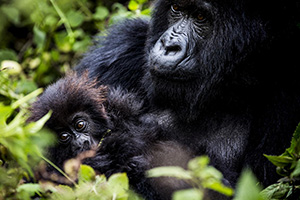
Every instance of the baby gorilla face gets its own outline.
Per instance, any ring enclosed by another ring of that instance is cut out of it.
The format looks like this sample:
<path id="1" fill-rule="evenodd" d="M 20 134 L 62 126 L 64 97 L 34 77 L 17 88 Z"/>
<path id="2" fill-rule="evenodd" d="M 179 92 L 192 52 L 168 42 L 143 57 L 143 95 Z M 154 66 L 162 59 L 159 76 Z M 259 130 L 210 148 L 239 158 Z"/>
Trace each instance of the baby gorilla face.
<path id="1" fill-rule="evenodd" d="M 58 138 L 60 143 L 66 145 L 68 145 L 69 143 L 73 143 L 71 145 L 75 147 L 74 150 L 75 152 L 77 148 L 81 148 L 85 149 L 89 148 L 94 140 L 87 131 L 87 126 L 88 128 L 89 123 L 88 121 L 84 119 L 79 115 L 77 120 L 76 118 L 73 126 L 73 123 L 69 124 L 69 131 L 63 131 L 60 133 Z"/>
<path id="2" fill-rule="evenodd" d="M 104 108 L 103 103 L 107 100 L 105 99 L 107 92 L 105 87 L 101 86 L 97 87 L 95 82 L 89 80 L 87 75 L 78 76 L 75 74 L 68 74 L 65 78 L 61 79 L 54 84 L 48 87 L 45 91 L 33 105 L 31 109 L 32 115 L 28 121 L 36 121 L 46 114 L 51 110 L 52 114 L 46 125 L 50 129 L 57 135 L 57 142 L 55 146 L 49 149 L 48 153 L 50 158 L 58 167 L 62 167 L 64 161 L 77 156 L 81 152 L 88 150 L 97 145 L 103 136 L 110 127 L 109 121 Z"/>
<path id="3" fill-rule="evenodd" d="M 92 148 L 92 146 L 96 146 L 100 139 L 102 134 L 105 130 L 105 124 L 102 124 L 97 121 L 93 121 L 89 113 L 83 112 L 76 112 L 65 117 L 62 113 L 61 117 L 51 120 L 46 125 L 51 128 L 57 135 L 58 145 L 70 150 L 69 155 L 73 157 L 84 151 Z"/>

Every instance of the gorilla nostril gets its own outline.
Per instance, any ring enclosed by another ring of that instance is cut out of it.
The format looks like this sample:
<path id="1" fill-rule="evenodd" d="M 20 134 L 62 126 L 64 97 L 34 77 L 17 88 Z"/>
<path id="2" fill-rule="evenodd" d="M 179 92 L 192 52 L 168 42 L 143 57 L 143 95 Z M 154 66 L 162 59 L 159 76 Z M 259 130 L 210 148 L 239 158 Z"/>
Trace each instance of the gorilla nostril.
<path id="1" fill-rule="evenodd" d="M 167 46 L 166 49 L 167 52 L 178 52 L 182 50 L 182 48 L 178 45 L 175 45 L 171 46 Z"/>
<path id="2" fill-rule="evenodd" d="M 90 142 L 88 141 L 84 141 L 83 145 L 83 149 L 88 150 L 90 147 Z"/>
<path id="3" fill-rule="evenodd" d="M 166 50 L 165 55 L 174 55 L 182 50 L 181 46 L 177 45 L 170 45 L 172 46 L 168 46 L 164 49 Z"/>

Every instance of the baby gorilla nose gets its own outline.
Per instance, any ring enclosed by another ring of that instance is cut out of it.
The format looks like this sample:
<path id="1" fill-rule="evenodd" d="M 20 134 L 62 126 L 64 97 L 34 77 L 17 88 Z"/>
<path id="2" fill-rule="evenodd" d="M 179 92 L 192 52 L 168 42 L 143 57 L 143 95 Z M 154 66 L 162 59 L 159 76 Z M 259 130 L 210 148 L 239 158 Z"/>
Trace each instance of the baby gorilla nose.
<path id="1" fill-rule="evenodd" d="M 74 139 L 73 144 L 72 142 L 72 147 L 73 151 L 78 153 L 81 152 L 91 149 L 92 144 L 90 140 L 92 139 L 89 136 L 85 135 L 81 134 L 83 135 L 80 135 Z"/>
<path id="2" fill-rule="evenodd" d="M 84 141 L 82 149 L 83 148 L 85 150 L 86 150 L 90 149 L 91 145 L 90 141 L 86 141 L 88 140 Z"/>

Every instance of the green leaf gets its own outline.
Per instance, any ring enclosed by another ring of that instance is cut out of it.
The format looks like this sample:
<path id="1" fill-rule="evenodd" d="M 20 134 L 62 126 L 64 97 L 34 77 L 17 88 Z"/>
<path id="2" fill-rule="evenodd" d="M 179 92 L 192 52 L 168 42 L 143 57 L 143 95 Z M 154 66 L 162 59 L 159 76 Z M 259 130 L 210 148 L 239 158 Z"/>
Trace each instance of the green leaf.
<path id="1" fill-rule="evenodd" d="M 73 200 L 78 198 L 76 196 L 75 193 L 71 187 L 64 185 L 60 185 L 56 187 L 56 191 L 51 195 L 51 199 L 54 200 L 70 200 L 68 199 Z"/>
<path id="2" fill-rule="evenodd" d="M 116 173 L 118 174 L 113 174 L 108 180 L 108 185 L 109 185 L 111 189 L 113 194 L 116 194 L 118 198 L 116 199 L 124 200 L 122 199 L 126 200 L 128 197 L 127 191 L 129 190 L 129 181 L 127 176 L 126 173 Z"/>
<path id="3" fill-rule="evenodd" d="M 18 81 L 16 89 L 16 93 L 27 94 L 34 91 L 38 89 L 38 88 L 35 82 L 31 81 L 26 79 L 27 80 L 22 80 Z"/>
<path id="4" fill-rule="evenodd" d="M 106 7 L 100 6 L 99 5 L 96 9 L 96 11 L 94 15 L 93 14 L 94 19 L 99 20 L 103 20 L 108 17 L 109 13 L 109 11 Z"/>
<path id="5" fill-rule="evenodd" d="M 139 8 L 139 3 L 135 0 L 130 0 L 130 1 L 128 5 L 129 10 L 134 11 L 138 10 Z"/>
<path id="6" fill-rule="evenodd" d="M 108 180 L 108 184 L 112 186 L 116 186 L 119 190 L 120 187 L 122 190 L 125 189 L 129 189 L 129 181 L 127 176 L 126 173 L 115 173 L 117 174 L 113 174 Z"/>
<path id="7" fill-rule="evenodd" d="M 80 12 L 72 10 L 70 10 L 66 15 L 66 17 L 69 22 L 70 26 L 74 28 L 79 26 L 83 23 L 85 18 L 83 14 Z"/>
<path id="8" fill-rule="evenodd" d="M 143 15 L 150 16 L 151 14 L 151 10 L 149 7 L 148 9 L 144 9 L 141 13 Z"/>
<path id="9" fill-rule="evenodd" d="M 83 182 L 87 182 L 96 180 L 95 179 L 95 175 L 96 176 L 95 172 L 92 167 L 85 165 L 81 165 L 78 173 L 78 178 L 79 184 Z"/>
<path id="10" fill-rule="evenodd" d="M 250 170 L 247 170 L 243 171 L 241 176 L 238 182 L 236 189 L 236 194 L 234 198 L 234 200 L 264 200 L 264 199 L 260 193 L 261 189 L 262 188 L 258 185 L 258 181 Z"/>
<path id="11" fill-rule="evenodd" d="M 18 192 L 20 196 L 24 198 L 24 195 L 27 196 L 31 197 L 35 195 L 37 193 L 41 192 L 42 190 L 41 186 L 38 184 L 27 183 L 27 184 L 20 185 L 17 189 L 17 193 Z"/>
<path id="12" fill-rule="evenodd" d="M 287 197 L 289 192 L 292 190 L 293 190 L 293 186 L 291 186 L 287 183 L 279 183 L 271 185 L 270 186 L 264 189 L 261 193 L 261 194 L 264 198 L 268 200 L 279 199 L 285 199 L 285 197 Z"/>
<path id="13" fill-rule="evenodd" d="M 209 187 L 206 187 L 212 190 L 216 191 L 227 196 L 233 196 L 234 193 L 233 189 L 225 186 L 220 182 L 215 182 L 209 185 Z"/>
<path id="14" fill-rule="evenodd" d="M 7 119 L 11 114 L 13 111 L 13 109 L 9 106 L 4 106 L 1 102 L 0 104 L 0 128 L 1 130 L 5 128 L 7 125 L 6 120 L 7 122 Z M 0 133 L 0 137 L 1 139 L 1 135 Z"/>
<path id="15" fill-rule="evenodd" d="M 15 102 L 11 105 L 13 109 L 15 109 L 22 105 L 31 99 L 36 97 L 42 93 L 43 91 L 43 89 L 39 88 L 41 89 L 38 89 L 34 91 L 22 98 Z"/>
<path id="16" fill-rule="evenodd" d="M 147 0 L 138 0 L 136 1 L 140 4 L 143 4 L 147 2 Z"/>
<path id="17" fill-rule="evenodd" d="M 164 176 L 173 177 L 181 179 L 192 179 L 190 172 L 180 167 L 176 166 L 167 166 L 165 167 L 159 167 L 151 169 L 146 172 L 147 176 L 147 177 L 151 177 L 151 178 L 155 177 L 159 177 Z"/>
<path id="18" fill-rule="evenodd" d="M 190 161 L 189 160 L 188 167 L 189 169 L 193 171 L 195 170 L 198 171 L 207 167 L 210 161 L 209 157 L 207 156 L 200 156 L 195 158 Z"/>
<path id="19" fill-rule="evenodd" d="M 201 170 L 200 166 L 199 169 L 194 169 L 194 171 L 193 171 L 195 176 L 203 180 L 203 181 L 208 180 L 212 180 L 210 179 L 217 180 L 221 180 L 223 177 L 222 173 L 215 168 L 211 166 L 207 166 L 207 167 Z"/>
<path id="20" fill-rule="evenodd" d="M 1 49 L 0 52 L 0 62 L 2 62 L 4 60 L 10 60 L 17 61 L 18 59 L 17 54 L 14 52 L 16 51 L 10 50 Z"/>
<path id="21" fill-rule="evenodd" d="M 25 128 L 25 130 L 29 132 L 30 133 L 36 133 L 41 130 L 46 122 L 50 119 L 52 112 L 53 111 L 49 111 L 47 114 L 40 119 L 38 121 L 29 123 Z"/>
<path id="22" fill-rule="evenodd" d="M 293 160 L 291 157 L 285 156 L 274 156 L 264 155 L 266 158 L 276 166 L 281 167 L 285 167 L 291 164 L 292 164 Z"/>
<path id="23" fill-rule="evenodd" d="M 189 189 L 185 190 L 182 190 L 174 192 L 173 197 L 172 199 L 175 200 L 202 200 L 204 195 L 202 194 L 204 193 L 199 190 L 195 189 Z"/>
<path id="24" fill-rule="evenodd" d="M 9 21 L 17 25 L 18 24 L 20 23 L 20 13 L 18 9 L 12 6 L 7 5 L 3 5 L 0 7 L 3 13 L 5 14 Z"/>
<path id="25" fill-rule="evenodd" d="M 61 32 L 55 33 L 54 38 L 56 44 L 60 50 L 66 53 L 71 51 L 72 49 L 72 45 L 73 45 L 72 41 L 68 35 L 65 31 L 63 31 Z"/>
<path id="26" fill-rule="evenodd" d="M 34 26 L 33 31 L 34 35 L 33 40 L 36 45 L 40 48 L 43 48 L 45 44 L 46 40 L 46 33 L 38 28 L 37 26 Z"/>
<path id="27" fill-rule="evenodd" d="M 291 177 L 299 177 L 300 175 L 300 160 L 298 160 L 296 164 L 296 166 L 294 170 L 291 175 Z"/>
<path id="28" fill-rule="evenodd" d="M 97 186 L 98 185 L 104 185 L 104 184 L 107 180 L 105 176 L 106 175 L 98 175 L 95 177 L 96 179 L 95 185 Z"/>
<path id="29" fill-rule="evenodd" d="M 44 21 L 45 25 L 50 26 L 48 27 L 52 27 L 55 26 L 58 22 L 59 21 L 57 17 L 54 15 L 49 15 L 45 17 Z"/>
<path id="30" fill-rule="evenodd" d="M 290 155 L 297 154 L 295 155 L 299 155 L 300 153 L 300 125 L 299 123 L 294 133 L 292 138 L 291 145 L 286 151 L 289 152 Z"/>
<path id="31" fill-rule="evenodd" d="M 73 46 L 73 51 L 78 52 L 85 52 L 88 48 L 90 46 L 91 42 L 90 38 L 84 38 L 83 40 L 75 42 Z"/>

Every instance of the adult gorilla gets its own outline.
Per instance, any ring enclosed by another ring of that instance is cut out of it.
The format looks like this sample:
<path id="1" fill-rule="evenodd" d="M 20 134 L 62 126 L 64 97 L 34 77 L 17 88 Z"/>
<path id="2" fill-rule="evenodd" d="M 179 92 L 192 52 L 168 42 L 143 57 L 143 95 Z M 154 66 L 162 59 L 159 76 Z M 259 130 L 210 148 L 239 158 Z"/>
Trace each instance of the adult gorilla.
<path id="1" fill-rule="evenodd" d="M 149 100 L 152 110 L 150 115 L 161 119 L 163 124 L 173 131 L 169 137 L 191 147 L 200 154 L 207 154 L 211 157 L 213 164 L 223 172 L 227 180 L 234 184 L 242 168 L 249 165 L 261 181 L 266 185 L 270 184 L 277 179 L 275 168 L 263 157 L 263 153 L 270 154 L 280 154 L 289 144 L 293 131 L 300 120 L 299 63 L 300 33 L 296 23 L 300 22 L 299 15 L 299 6 L 295 0 L 286 1 L 230 0 L 193 0 L 189 1 L 181 0 L 159 0 L 155 6 L 151 22 L 139 19 L 126 21 L 111 28 L 106 38 L 100 41 L 99 47 L 88 53 L 77 68 L 78 72 L 89 69 L 91 77 L 99 77 L 99 84 L 119 85 L 124 88 L 138 92 L 145 98 Z"/>

